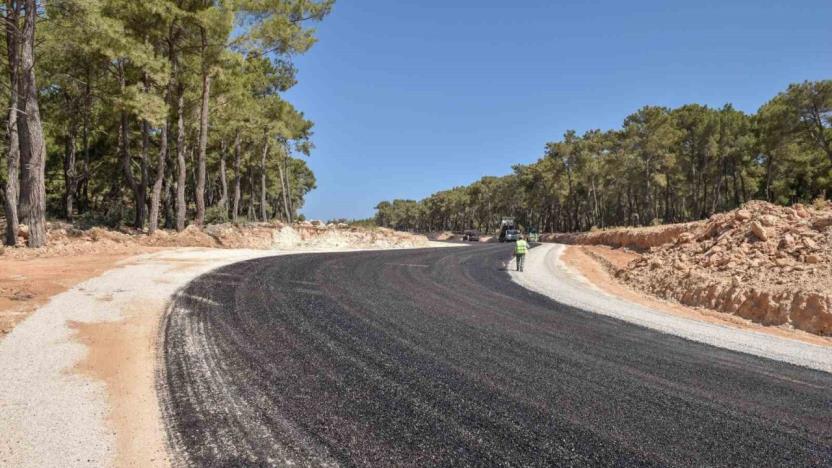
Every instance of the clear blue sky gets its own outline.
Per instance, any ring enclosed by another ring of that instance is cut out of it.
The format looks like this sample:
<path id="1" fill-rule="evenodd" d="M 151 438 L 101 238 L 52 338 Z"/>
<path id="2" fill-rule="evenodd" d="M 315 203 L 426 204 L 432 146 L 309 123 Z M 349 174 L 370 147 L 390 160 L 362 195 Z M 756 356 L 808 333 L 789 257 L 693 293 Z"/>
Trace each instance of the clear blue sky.
<path id="1" fill-rule="evenodd" d="M 300 83 L 285 96 L 315 122 L 315 149 L 308 161 L 318 179 L 318 189 L 311 193 L 302 212 L 309 218 L 361 218 L 371 216 L 378 201 L 396 198 L 422 198 L 435 191 L 472 182 L 485 175 L 509 174 L 512 164 L 533 162 L 540 157 L 545 142 L 559 139 L 566 129 L 617 128 L 627 114 L 646 104 L 672 106 L 693 102 L 717 106 L 729 102 L 750 113 L 792 82 L 832 78 L 832 1 L 732 0 L 712 1 L 418 0 L 339 0 L 330 16 L 318 26 L 319 42 L 309 53 L 296 59 Z"/>

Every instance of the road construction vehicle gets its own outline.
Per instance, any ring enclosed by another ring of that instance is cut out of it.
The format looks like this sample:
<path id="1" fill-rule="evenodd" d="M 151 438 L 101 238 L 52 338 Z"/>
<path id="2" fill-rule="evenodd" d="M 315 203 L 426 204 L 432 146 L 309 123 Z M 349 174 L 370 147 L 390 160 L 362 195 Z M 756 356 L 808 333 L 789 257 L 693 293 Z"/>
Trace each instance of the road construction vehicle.
<path id="1" fill-rule="evenodd" d="M 472 230 L 468 230 L 464 231 L 463 236 L 463 241 L 471 241 L 478 242 L 480 239 L 480 233 L 478 230 L 470 229 Z"/>
<path id="2" fill-rule="evenodd" d="M 519 234 L 513 217 L 503 217 L 500 224 L 499 241 L 501 242 L 512 241 L 516 241 Z"/>

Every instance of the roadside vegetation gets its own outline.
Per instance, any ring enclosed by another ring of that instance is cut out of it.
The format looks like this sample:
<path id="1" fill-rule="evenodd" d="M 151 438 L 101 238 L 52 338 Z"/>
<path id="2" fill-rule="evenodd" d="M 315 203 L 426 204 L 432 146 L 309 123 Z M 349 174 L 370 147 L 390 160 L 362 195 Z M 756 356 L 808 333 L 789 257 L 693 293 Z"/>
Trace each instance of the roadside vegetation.
<path id="1" fill-rule="evenodd" d="M 189 223 L 200 227 L 208 222 L 277 220 L 293 222 L 307 192 L 315 187 L 315 177 L 302 158 L 310 153 L 312 123 L 280 95 L 297 82 L 292 57 L 305 52 L 316 42 L 312 25 L 329 14 L 334 0 L 5 0 L 0 7 L 5 25 L 4 58 L 5 86 L 0 87 L 0 99 L 7 104 L 1 174 L 5 245 L 16 245 L 23 223 L 29 247 L 42 247 L 47 241 L 47 217 L 65 219 L 82 226 L 102 225 L 117 227 L 125 223 L 151 234 L 161 227 L 183 231 Z"/>
<path id="2" fill-rule="evenodd" d="M 493 233 L 503 216 L 514 216 L 522 226 L 544 232 L 573 232 L 613 226 L 634 226 L 684 222 L 701 219 L 741 206 L 749 200 L 759 199 L 783 205 L 829 198 L 832 181 L 832 80 L 793 84 L 750 116 L 728 105 L 718 109 L 692 103 L 675 109 L 647 105 L 625 118 L 621 128 L 607 131 L 592 130 L 581 135 L 569 130 L 560 141 L 546 143 L 543 157 L 534 164 L 513 166 L 513 173 L 502 177 L 485 177 L 470 185 L 438 192 L 420 201 L 410 200 L 383 201 L 376 206 L 375 222 L 380 226 L 417 231 L 461 231 L 469 228 Z"/>

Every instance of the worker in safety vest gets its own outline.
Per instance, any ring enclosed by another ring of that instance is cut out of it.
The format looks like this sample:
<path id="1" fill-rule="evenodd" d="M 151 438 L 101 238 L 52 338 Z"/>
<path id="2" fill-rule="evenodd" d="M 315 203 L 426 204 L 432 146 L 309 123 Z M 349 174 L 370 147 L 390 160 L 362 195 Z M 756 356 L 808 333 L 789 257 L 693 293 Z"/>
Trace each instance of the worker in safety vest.
<path id="1" fill-rule="evenodd" d="M 516 263 L 517 271 L 521 272 L 523 271 L 525 256 L 528 250 L 529 246 L 525 239 L 521 234 L 515 244 L 515 251 Z"/>

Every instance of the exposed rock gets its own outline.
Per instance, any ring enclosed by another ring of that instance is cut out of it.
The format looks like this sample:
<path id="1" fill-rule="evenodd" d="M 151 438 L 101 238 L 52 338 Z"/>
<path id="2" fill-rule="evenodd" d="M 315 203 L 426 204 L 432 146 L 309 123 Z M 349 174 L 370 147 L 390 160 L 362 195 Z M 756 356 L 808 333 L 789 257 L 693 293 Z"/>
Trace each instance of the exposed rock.
<path id="1" fill-rule="evenodd" d="M 752 232 L 759 240 L 763 241 L 767 241 L 769 237 L 766 231 L 760 223 L 756 221 L 752 223 L 750 227 Z"/>
<path id="2" fill-rule="evenodd" d="M 805 219 L 810 217 L 811 216 L 809 212 L 807 210 L 804 205 L 800 204 L 796 204 L 792 206 L 795 213 L 798 217 L 803 218 Z"/>
<path id="3" fill-rule="evenodd" d="M 794 246 L 795 242 L 794 237 L 790 234 L 786 233 L 783 237 L 778 246 L 781 249 L 788 249 Z"/>
<path id="4" fill-rule="evenodd" d="M 685 233 L 680 234 L 677 239 L 677 243 L 682 244 L 684 244 L 690 242 L 694 239 L 694 235 L 692 233 L 688 232 L 683 232 Z"/>
<path id="5" fill-rule="evenodd" d="M 775 263 L 777 266 L 784 267 L 788 266 L 791 262 L 786 258 L 776 258 Z"/>
<path id="6" fill-rule="evenodd" d="M 540 241 L 545 242 L 554 242 L 568 244 L 601 245 L 607 245 L 615 247 L 625 247 L 641 251 L 654 247 L 675 243 L 679 241 L 680 235 L 694 231 L 702 223 L 694 222 L 690 223 L 640 228 L 617 228 L 586 233 L 553 233 L 541 234 Z"/>
<path id="7" fill-rule="evenodd" d="M 733 314 L 767 325 L 793 327 L 813 333 L 832 336 L 832 259 L 832 229 L 823 230 L 832 224 L 832 206 L 816 207 L 780 207 L 764 202 L 751 202 L 734 212 L 715 215 L 706 221 L 687 225 L 688 230 L 676 233 L 676 241 L 670 244 L 660 244 L 642 255 L 641 260 L 620 271 L 616 276 L 637 289 L 690 306 L 702 307 Z"/>
<path id="8" fill-rule="evenodd" d="M 821 218 L 815 219 L 812 223 L 813 228 L 818 230 L 822 230 L 827 227 L 832 226 L 832 216 L 827 216 Z"/>
<path id="9" fill-rule="evenodd" d="M 777 217 L 776 217 L 772 215 L 764 215 L 760 216 L 760 221 L 763 226 L 770 227 L 777 225 L 778 221 Z"/>

